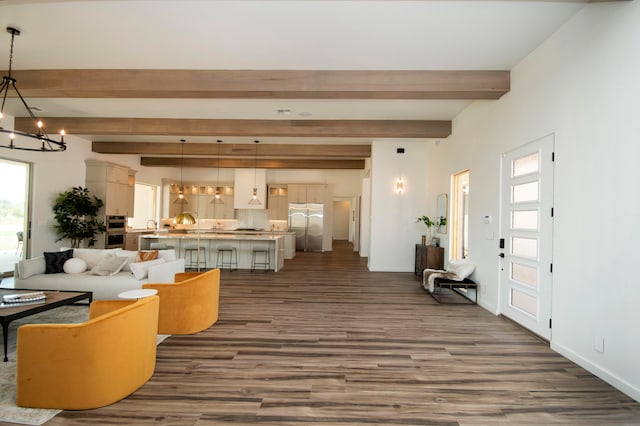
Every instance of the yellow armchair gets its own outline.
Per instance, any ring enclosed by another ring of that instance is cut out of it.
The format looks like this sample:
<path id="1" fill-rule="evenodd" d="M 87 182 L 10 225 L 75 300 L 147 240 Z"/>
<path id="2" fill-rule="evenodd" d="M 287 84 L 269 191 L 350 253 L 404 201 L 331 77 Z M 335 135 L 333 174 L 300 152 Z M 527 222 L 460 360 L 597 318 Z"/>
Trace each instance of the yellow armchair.
<path id="1" fill-rule="evenodd" d="M 193 272 L 179 273 L 175 275 L 174 283 L 153 283 L 143 284 L 143 289 L 156 289 L 160 298 L 160 303 L 158 333 L 163 334 L 191 334 L 199 332 L 208 328 L 218 320 L 219 303 L 220 269 L 212 269 L 201 273 Z"/>
<path id="2" fill-rule="evenodd" d="M 91 409 L 111 404 L 131 394 L 149 380 L 155 369 L 159 297 L 154 296 L 134 301 L 94 301 L 90 308 L 90 320 L 80 324 L 36 324 L 24 325 L 18 328 L 17 343 L 16 402 L 18 406 L 25 407 L 73 410 Z"/>

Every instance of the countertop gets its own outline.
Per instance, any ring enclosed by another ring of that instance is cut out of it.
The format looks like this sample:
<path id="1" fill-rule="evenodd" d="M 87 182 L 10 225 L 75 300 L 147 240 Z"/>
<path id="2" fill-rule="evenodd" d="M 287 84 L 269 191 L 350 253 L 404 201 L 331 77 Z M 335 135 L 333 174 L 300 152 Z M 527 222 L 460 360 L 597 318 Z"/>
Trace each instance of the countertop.
<path id="1" fill-rule="evenodd" d="M 225 235 L 223 234 L 242 235 L 283 235 L 291 233 L 294 233 L 294 231 L 282 230 L 273 230 L 275 231 L 267 230 L 226 230 L 222 229 L 218 230 L 210 229 L 170 229 L 168 234 L 218 234 Z"/>
<path id="2" fill-rule="evenodd" d="M 242 234 L 238 233 L 217 233 L 205 232 L 197 233 L 191 232 L 185 233 L 173 232 L 169 233 L 165 233 L 143 234 L 142 233 L 141 238 L 150 239 L 198 239 L 221 240 L 225 239 L 230 240 L 274 240 L 284 238 L 283 234 L 261 233 Z"/>

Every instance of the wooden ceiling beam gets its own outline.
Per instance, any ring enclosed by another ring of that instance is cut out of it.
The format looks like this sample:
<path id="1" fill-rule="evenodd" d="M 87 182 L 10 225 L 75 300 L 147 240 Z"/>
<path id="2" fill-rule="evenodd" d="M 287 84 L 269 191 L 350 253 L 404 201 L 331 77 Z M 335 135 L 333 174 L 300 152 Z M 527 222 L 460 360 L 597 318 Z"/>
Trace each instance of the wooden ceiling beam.
<path id="1" fill-rule="evenodd" d="M 175 167 L 198 168 L 249 168 L 284 169 L 350 169 L 363 170 L 365 166 L 365 160 L 313 159 L 259 159 L 257 160 L 248 158 L 244 159 L 221 159 L 209 157 L 141 157 L 140 164 L 147 167 Z"/>
<path id="2" fill-rule="evenodd" d="M 23 97 L 68 98 L 154 98 L 213 99 L 217 98 L 236 99 L 468 99 L 498 99 L 510 90 L 510 72 L 502 70 L 459 71 L 389 70 L 171 70 L 73 69 L 69 70 L 14 70 Z"/>
<path id="3" fill-rule="evenodd" d="M 184 155 L 219 155 L 228 157 L 235 156 L 244 156 L 255 157 L 256 151 L 254 144 L 181 143 L 143 142 L 102 142 L 93 141 L 91 151 L 104 154 L 133 154 L 156 155 L 181 155 L 184 149 Z M 311 157 L 334 158 L 366 158 L 371 156 L 371 145 L 311 145 L 289 144 L 259 144 L 258 157 Z"/>
<path id="4" fill-rule="evenodd" d="M 70 135 L 157 135 L 202 136 L 221 137 L 228 136 L 265 137 L 328 137 L 409 138 L 447 138 L 451 133 L 451 121 L 447 120 L 277 120 L 211 119 L 169 119 L 147 118 L 94 118 L 42 117 L 43 122 L 50 133 L 56 133 L 62 128 Z M 15 118 L 15 125 L 18 130 L 34 132 L 33 123 L 29 118 Z"/>

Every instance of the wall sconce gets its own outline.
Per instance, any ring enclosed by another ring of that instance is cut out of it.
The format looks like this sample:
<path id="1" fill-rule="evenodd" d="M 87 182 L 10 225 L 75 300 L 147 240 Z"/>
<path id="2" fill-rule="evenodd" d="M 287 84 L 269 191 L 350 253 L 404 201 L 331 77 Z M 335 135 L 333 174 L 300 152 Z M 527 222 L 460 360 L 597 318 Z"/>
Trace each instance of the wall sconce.
<path id="1" fill-rule="evenodd" d="M 398 195 L 402 195 L 404 191 L 404 182 L 402 177 L 400 176 L 396 181 L 396 189 L 395 187 L 396 192 Z"/>

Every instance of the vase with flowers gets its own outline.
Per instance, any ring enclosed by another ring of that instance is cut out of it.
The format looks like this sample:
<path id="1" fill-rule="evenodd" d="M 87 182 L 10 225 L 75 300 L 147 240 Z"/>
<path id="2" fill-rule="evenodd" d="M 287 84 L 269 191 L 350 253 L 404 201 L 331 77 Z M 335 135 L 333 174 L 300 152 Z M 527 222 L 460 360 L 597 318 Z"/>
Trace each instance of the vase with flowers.
<path id="1" fill-rule="evenodd" d="M 422 222 L 427 228 L 429 235 L 429 244 L 434 245 L 436 244 L 436 240 L 435 235 L 436 229 L 446 225 L 446 217 L 440 216 L 432 221 L 428 216 L 424 215 L 417 218 L 416 222 Z M 427 240 L 424 237 L 423 240 Z M 424 243 L 427 241 L 423 241 L 423 245 Z"/>

